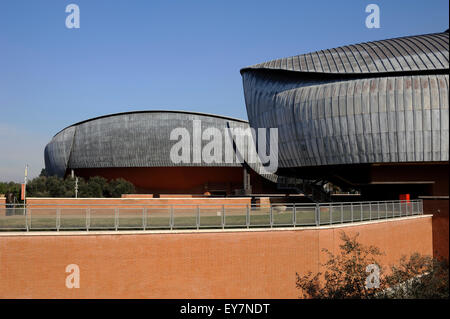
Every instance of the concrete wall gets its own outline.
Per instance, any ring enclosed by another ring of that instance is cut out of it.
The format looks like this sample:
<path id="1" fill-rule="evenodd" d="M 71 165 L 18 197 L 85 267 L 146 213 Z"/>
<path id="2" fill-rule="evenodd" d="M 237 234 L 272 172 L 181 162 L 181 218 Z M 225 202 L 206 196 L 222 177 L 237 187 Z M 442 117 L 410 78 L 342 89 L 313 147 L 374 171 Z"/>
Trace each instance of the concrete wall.
<path id="1" fill-rule="evenodd" d="M 326 258 L 321 249 L 325 247 L 337 253 L 340 241 L 339 236 L 340 230 L 350 234 L 360 233 L 360 242 L 377 246 L 387 254 L 380 259 L 384 265 L 394 263 L 404 254 L 409 254 L 416 251 L 425 254 L 432 254 L 432 225 L 431 216 L 420 216 L 400 219 L 332 227 L 246 231 L 200 231 L 172 233 L 81 233 L 8 233 L 0 233 L 0 298 L 297 298 L 300 292 L 295 288 L 296 272 L 319 271 L 319 264 L 325 262 Z M 77 264 L 80 268 L 80 289 L 68 289 L 65 285 L 66 276 L 65 269 L 68 264 Z"/>

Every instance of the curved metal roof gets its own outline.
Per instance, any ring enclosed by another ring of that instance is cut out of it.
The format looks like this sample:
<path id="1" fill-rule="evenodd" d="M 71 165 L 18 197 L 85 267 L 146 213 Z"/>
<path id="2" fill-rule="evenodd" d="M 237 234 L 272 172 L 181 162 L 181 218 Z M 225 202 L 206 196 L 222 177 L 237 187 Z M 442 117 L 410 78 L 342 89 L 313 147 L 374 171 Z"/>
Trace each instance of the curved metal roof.
<path id="1" fill-rule="evenodd" d="M 243 76 L 246 106 L 251 127 L 271 127 L 278 128 L 279 144 L 279 168 L 370 163 L 424 162 L 449 161 L 449 74 L 424 75 L 382 76 L 374 78 L 350 79 L 335 81 L 315 81 L 300 79 L 296 80 L 266 73 L 246 72 Z"/>
<path id="2" fill-rule="evenodd" d="M 410 72 L 436 70 L 449 70 L 449 35 L 448 30 L 446 32 L 402 37 L 343 46 L 275 60 L 251 66 L 241 69 L 241 73 L 251 70 L 263 69 L 311 73 L 344 74 L 366 74 L 398 72 Z"/>
<path id="3" fill-rule="evenodd" d="M 240 119 L 219 115 L 207 113 L 197 112 L 178 110 L 140 110 L 138 111 L 133 111 L 114 113 L 100 116 L 81 121 L 68 126 L 64 128 L 55 134 L 54 137 L 63 131 L 71 127 L 74 127 L 84 123 L 101 119 L 118 116 L 135 114 L 156 113 L 170 113 L 185 114 L 205 116 L 210 117 L 222 119 L 229 120 L 237 122 L 248 123 L 247 121 Z"/>
<path id="4" fill-rule="evenodd" d="M 251 127 L 277 127 L 279 132 L 279 164 L 280 168 L 369 163 L 424 162 L 448 161 L 449 157 L 449 74 L 449 33 L 447 32 L 405 37 L 345 46 L 262 63 L 241 70 L 247 111 Z"/>
<path id="5" fill-rule="evenodd" d="M 248 122 L 218 115 L 181 111 L 139 111 L 137 112 L 128 112 L 102 116 L 74 124 L 57 133 L 47 145 L 44 152 L 46 168 L 50 175 L 64 176 L 68 168 L 163 167 L 181 166 L 230 167 L 241 167 L 242 163 L 234 161 L 230 163 L 226 162 L 207 162 L 203 158 L 200 162 L 174 163 L 171 159 L 172 146 L 179 141 L 170 140 L 171 132 L 177 128 L 185 128 L 193 138 L 193 120 L 200 120 L 201 129 L 214 128 L 221 130 L 227 128 L 249 128 Z M 190 158 L 200 150 L 188 145 Z M 201 139 L 201 151 L 209 141 Z M 221 144 L 222 150 L 221 154 L 225 154 L 225 144 Z M 256 169 L 260 166 L 248 164 L 252 169 Z M 247 160 L 244 154 L 243 159 Z"/>

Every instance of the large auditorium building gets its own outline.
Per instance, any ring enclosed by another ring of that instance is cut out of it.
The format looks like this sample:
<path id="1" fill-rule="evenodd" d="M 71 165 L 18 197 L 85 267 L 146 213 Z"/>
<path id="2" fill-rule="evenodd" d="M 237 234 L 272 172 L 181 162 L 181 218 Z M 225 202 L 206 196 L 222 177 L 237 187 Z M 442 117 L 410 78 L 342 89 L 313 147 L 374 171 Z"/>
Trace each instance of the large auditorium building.
<path id="1" fill-rule="evenodd" d="M 275 127 L 279 129 L 279 174 L 330 182 L 343 187 L 359 189 L 366 199 L 398 199 L 400 194 L 409 194 L 413 197 L 448 195 L 449 153 L 449 32 L 405 37 L 345 46 L 276 60 L 241 69 L 249 122 L 252 127 Z"/>
<path id="2" fill-rule="evenodd" d="M 77 176 L 88 177 L 99 175 L 110 179 L 122 177 L 135 184 L 139 192 L 159 194 L 201 194 L 224 195 L 279 192 L 281 177 L 291 177 L 319 185 L 330 182 L 343 188 L 360 190 L 365 199 L 398 199 L 400 194 L 410 194 L 412 199 L 421 196 L 448 196 L 449 124 L 448 101 L 449 79 L 449 32 L 391 39 L 345 46 L 276 60 L 251 66 L 241 70 L 249 122 L 220 116 L 188 112 L 162 111 L 147 111 L 115 114 L 92 119 L 72 125 L 55 135 L 45 149 L 45 160 L 47 172 L 52 175 L 65 176 L 73 170 Z M 170 158 L 171 143 L 169 137 L 174 128 L 181 127 L 192 133 L 193 120 L 201 120 L 202 128 L 214 127 L 220 130 L 229 127 L 278 128 L 278 172 L 263 177 L 245 163 L 174 163 Z"/>

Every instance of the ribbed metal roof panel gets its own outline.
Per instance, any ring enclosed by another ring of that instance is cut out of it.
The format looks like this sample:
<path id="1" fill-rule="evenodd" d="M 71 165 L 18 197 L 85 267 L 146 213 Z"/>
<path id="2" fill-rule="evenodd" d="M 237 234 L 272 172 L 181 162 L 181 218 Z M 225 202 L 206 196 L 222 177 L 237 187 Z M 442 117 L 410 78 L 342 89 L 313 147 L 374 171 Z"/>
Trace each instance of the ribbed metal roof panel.
<path id="1" fill-rule="evenodd" d="M 45 156 L 46 168 L 51 175 L 64 176 L 67 169 L 76 168 L 103 168 L 126 167 L 160 167 L 183 166 L 242 166 L 242 163 L 207 163 L 203 161 L 199 163 L 173 163 L 170 154 L 172 146 L 178 141 L 170 141 L 170 135 L 173 129 L 180 128 L 189 131 L 191 143 L 193 143 L 193 120 L 200 120 L 202 132 L 208 128 L 215 128 L 222 131 L 230 125 L 234 128 L 238 127 L 245 129 L 249 127 L 246 121 L 232 119 L 224 117 L 200 113 L 167 111 L 150 111 L 148 112 L 134 112 L 115 114 L 96 118 L 81 122 L 68 127 L 55 135 L 45 148 Z M 209 141 L 205 140 L 200 135 L 201 143 L 201 151 Z M 191 160 L 193 157 L 194 147 L 188 146 Z"/>
<path id="2" fill-rule="evenodd" d="M 282 74 L 247 72 L 243 75 L 245 98 L 251 127 L 271 127 L 278 128 L 279 138 L 279 164 L 280 168 L 369 163 L 422 162 L 449 161 L 449 110 L 448 94 L 449 78 L 447 74 L 407 75 L 387 76 L 341 80 L 311 80 L 306 77 L 298 78 L 286 77 Z"/>
<path id="3" fill-rule="evenodd" d="M 260 69 L 281 70 L 299 72 L 326 73 L 335 74 L 381 73 L 397 72 L 420 71 L 443 69 L 449 69 L 449 32 L 403 37 L 344 46 L 270 61 L 244 68 L 240 72 L 252 69 Z"/>

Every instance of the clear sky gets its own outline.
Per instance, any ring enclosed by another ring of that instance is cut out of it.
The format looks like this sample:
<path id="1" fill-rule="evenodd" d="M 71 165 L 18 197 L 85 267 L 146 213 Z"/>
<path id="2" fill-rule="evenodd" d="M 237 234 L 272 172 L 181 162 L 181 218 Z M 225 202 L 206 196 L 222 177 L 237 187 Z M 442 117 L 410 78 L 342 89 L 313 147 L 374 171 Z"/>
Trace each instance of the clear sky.
<path id="1" fill-rule="evenodd" d="M 414 1 L 400 0 L 367 1 L 355 0 L 272 1 L 256 0 L 201 1 L 157 0 L 67 0 L 0 0 L 0 181 L 22 181 L 25 163 L 30 164 L 30 174 L 35 177 L 44 166 L 43 155 L 45 145 L 59 130 L 76 122 L 101 115 L 125 111 L 155 109 L 184 110 L 212 113 L 247 119 L 239 68 L 269 60 L 342 45 L 400 36 L 439 32 L 449 29 L 449 3 L 445 0 Z M 369 29 L 364 25 L 367 14 L 364 9 L 370 2 L 380 6 L 381 28 Z M 68 29 L 65 25 L 67 14 L 64 9 L 72 2 L 80 7 L 80 29 Z"/>

